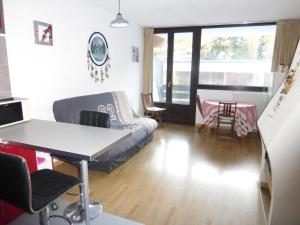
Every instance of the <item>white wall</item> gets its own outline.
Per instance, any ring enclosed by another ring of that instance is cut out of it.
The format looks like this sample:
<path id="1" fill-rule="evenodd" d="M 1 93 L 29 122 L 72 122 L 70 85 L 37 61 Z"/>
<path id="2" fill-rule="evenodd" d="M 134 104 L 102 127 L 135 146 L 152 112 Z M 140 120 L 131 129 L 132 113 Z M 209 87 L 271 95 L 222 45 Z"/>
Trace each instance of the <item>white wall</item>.
<path id="1" fill-rule="evenodd" d="M 201 102 L 205 100 L 209 100 L 232 101 L 240 102 L 251 103 L 256 105 L 257 113 L 257 117 L 259 117 L 271 98 L 271 93 L 263 92 L 253 92 L 235 91 L 213 90 L 207 90 L 201 89 L 196 92 L 200 96 Z M 196 123 L 202 123 L 202 118 L 198 109 L 197 107 L 196 116 Z"/>
<path id="2" fill-rule="evenodd" d="M 11 88 L 10 84 L 9 71 L 7 58 L 6 41 L 4 36 L 0 36 L 0 99 L 3 99 L 11 97 Z"/>
<path id="3" fill-rule="evenodd" d="M 134 109 L 140 110 L 140 98 L 142 79 L 142 57 L 143 40 L 141 27 L 131 23 L 129 27 L 124 29 L 110 29 L 109 24 L 116 15 L 106 11 L 96 4 L 96 1 L 90 0 L 28 0 L 24 1 L 16 0 L 4 0 L 4 10 L 8 56 L 13 96 L 28 97 L 30 101 L 33 117 L 43 119 L 53 119 L 52 106 L 53 101 L 63 98 L 115 90 L 124 90 L 128 97 Z M 99 31 L 106 37 L 110 52 L 112 69 L 110 71 L 111 77 L 102 83 L 95 83 L 89 76 L 87 68 L 87 44 L 89 37 L 95 31 Z M 53 27 L 53 46 L 34 45 L 33 20 L 51 23 Z M 140 63 L 131 62 L 131 46 L 138 46 L 140 50 Z"/>

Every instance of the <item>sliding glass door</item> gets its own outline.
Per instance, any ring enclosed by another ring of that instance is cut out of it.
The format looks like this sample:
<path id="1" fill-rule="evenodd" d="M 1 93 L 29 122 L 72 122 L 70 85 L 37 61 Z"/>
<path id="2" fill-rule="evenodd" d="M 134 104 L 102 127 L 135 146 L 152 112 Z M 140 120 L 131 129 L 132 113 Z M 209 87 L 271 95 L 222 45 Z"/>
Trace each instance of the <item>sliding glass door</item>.
<path id="1" fill-rule="evenodd" d="M 197 33 L 192 29 L 180 29 L 164 31 L 164 29 L 156 29 L 154 37 L 154 45 L 153 80 L 153 93 L 156 104 L 167 108 L 167 112 L 164 116 L 165 121 L 189 124 L 194 124 L 194 114 L 195 108 L 194 102 L 192 99 L 196 90 L 196 87 L 193 81 L 197 75 L 193 66 L 196 60 L 194 52 L 195 42 Z"/>

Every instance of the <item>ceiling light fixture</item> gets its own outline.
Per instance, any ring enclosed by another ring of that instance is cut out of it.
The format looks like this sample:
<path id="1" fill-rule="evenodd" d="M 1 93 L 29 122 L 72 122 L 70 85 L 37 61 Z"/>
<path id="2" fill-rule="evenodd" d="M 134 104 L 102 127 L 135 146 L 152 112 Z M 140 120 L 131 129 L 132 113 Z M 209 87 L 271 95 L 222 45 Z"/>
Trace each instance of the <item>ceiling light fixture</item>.
<path id="1" fill-rule="evenodd" d="M 125 19 L 123 17 L 121 13 L 120 12 L 120 0 L 118 0 L 118 14 L 116 15 L 116 19 L 115 19 L 110 23 L 110 27 L 115 28 L 123 28 L 129 26 L 129 22 Z"/>

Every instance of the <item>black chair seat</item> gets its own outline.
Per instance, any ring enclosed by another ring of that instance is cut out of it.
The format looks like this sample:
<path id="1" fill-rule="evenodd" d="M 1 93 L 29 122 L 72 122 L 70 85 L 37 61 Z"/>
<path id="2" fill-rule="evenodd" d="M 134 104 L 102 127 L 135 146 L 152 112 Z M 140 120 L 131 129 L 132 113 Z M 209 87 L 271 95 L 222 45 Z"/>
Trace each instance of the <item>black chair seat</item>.
<path id="1" fill-rule="evenodd" d="M 32 208 L 37 211 L 38 211 L 48 205 L 49 205 L 49 202 L 52 202 L 71 188 L 76 185 L 80 183 L 79 179 L 48 169 L 37 171 L 31 174 L 32 196 Z"/>

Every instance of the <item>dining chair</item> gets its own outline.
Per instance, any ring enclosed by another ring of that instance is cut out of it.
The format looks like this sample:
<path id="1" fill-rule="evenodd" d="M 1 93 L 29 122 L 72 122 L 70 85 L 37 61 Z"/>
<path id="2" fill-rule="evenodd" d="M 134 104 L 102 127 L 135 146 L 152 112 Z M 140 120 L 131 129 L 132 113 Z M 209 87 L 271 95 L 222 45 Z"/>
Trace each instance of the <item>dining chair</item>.
<path id="1" fill-rule="evenodd" d="M 201 117 L 202 115 L 202 117 L 204 121 L 204 117 L 203 113 L 201 100 L 199 95 L 197 95 L 196 100 L 197 106 L 199 110 Z M 205 127 L 205 124 L 200 124 L 200 126 L 198 128 L 198 132 L 201 132 L 201 129 Z"/>
<path id="2" fill-rule="evenodd" d="M 0 152 L 0 176 L 1 180 L 0 191 L 0 199 L 4 200 L 9 203 L 31 214 L 39 214 L 39 225 L 49 225 L 49 219 L 56 217 L 63 219 L 71 225 L 72 225 L 71 221 L 64 217 L 59 215 L 55 215 L 49 216 L 49 208 L 50 204 L 73 187 L 80 183 L 79 179 L 53 170 L 45 169 L 36 171 L 30 174 L 26 160 L 23 157 L 11 154 Z"/>
<path id="3" fill-rule="evenodd" d="M 220 135 L 220 127 L 224 127 L 228 128 L 229 126 L 231 133 L 231 138 L 233 138 L 234 132 L 235 118 L 236 114 L 237 104 L 236 102 L 219 102 L 218 108 L 217 127 L 217 136 L 220 137 L 228 137 L 228 135 Z"/>
<path id="4" fill-rule="evenodd" d="M 164 108 L 156 107 L 153 100 L 153 96 L 152 93 L 143 93 L 141 94 L 142 100 L 142 102 L 144 110 L 144 115 L 154 119 L 158 121 L 160 126 L 163 127 L 163 123 L 161 118 L 161 114 L 166 111 L 166 108 Z"/>

